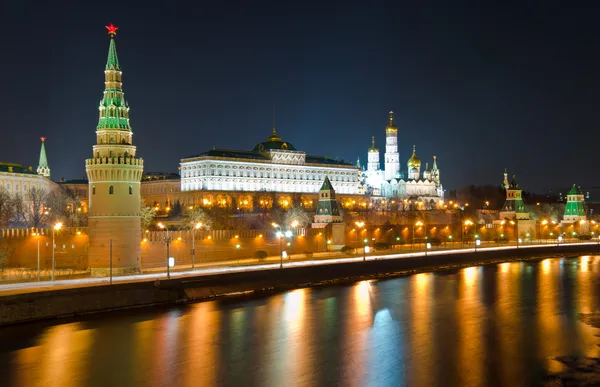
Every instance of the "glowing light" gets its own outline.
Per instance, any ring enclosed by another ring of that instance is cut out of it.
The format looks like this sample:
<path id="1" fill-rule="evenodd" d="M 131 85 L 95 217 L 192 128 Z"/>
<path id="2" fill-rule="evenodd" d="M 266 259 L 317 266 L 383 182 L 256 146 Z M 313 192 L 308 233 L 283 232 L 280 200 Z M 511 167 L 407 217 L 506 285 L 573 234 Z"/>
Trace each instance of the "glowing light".
<path id="1" fill-rule="evenodd" d="M 62 228 L 63 224 L 60 222 L 59 222 L 55 224 L 54 227 L 55 230 L 60 230 Z"/>
<path id="2" fill-rule="evenodd" d="M 168 266 L 171 268 L 175 266 L 175 258 L 173 257 L 169 257 L 168 260 Z"/>
<path id="3" fill-rule="evenodd" d="M 285 231 L 285 236 L 289 238 L 292 236 L 292 232 L 290 230 L 286 230 L 288 231 Z"/>
<path id="4" fill-rule="evenodd" d="M 177 241 L 181 241 L 182 239 L 183 238 L 179 237 L 178 236 Z"/>
<path id="5" fill-rule="evenodd" d="M 277 231 L 276 233 L 276 237 L 279 238 L 280 238 L 284 235 L 283 234 L 281 231 Z"/>
<path id="6" fill-rule="evenodd" d="M 76 235 L 77 233 L 77 235 L 81 235 L 81 231 L 77 231 Z"/>
<path id="7" fill-rule="evenodd" d="M 236 244 L 236 249 L 239 249 L 240 248 L 240 244 Z"/>
<path id="8" fill-rule="evenodd" d="M 426 247 L 427 249 L 431 249 L 431 243 L 428 242 L 426 245 Z"/>
<path id="9" fill-rule="evenodd" d="M 476 246 L 480 246 L 481 244 L 481 240 L 477 239 L 476 242 Z"/>
<path id="10" fill-rule="evenodd" d="M 369 253 L 370 251 L 370 246 L 366 246 L 364 247 L 365 253 Z"/>
<path id="11" fill-rule="evenodd" d="M 111 23 L 110 25 L 106 26 L 107 31 L 108 29 L 108 34 L 111 36 L 115 36 L 118 29 L 119 28 L 115 26 Z"/>

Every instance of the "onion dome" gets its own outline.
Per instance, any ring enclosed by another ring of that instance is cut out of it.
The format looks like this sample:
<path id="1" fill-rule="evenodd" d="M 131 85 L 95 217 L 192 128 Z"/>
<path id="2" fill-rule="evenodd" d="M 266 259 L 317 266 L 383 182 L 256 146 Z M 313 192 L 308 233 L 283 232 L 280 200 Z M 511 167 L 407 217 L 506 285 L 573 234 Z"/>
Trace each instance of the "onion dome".
<path id="1" fill-rule="evenodd" d="M 423 175 L 424 177 L 424 179 L 429 180 L 431 177 L 431 173 L 432 175 L 431 168 L 430 170 L 427 162 L 426 165 L 425 170 Z"/>
<path id="2" fill-rule="evenodd" d="M 375 143 L 374 136 L 372 138 L 372 144 L 370 148 L 368 150 L 369 153 L 375 152 L 379 152 L 379 149 L 375 147 Z"/>
<path id="3" fill-rule="evenodd" d="M 421 160 L 416 156 L 416 147 L 417 146 L 413 145 L 413 151 L 412 155 L 407 162 L 407 166 L 410 167 L 420 168 L 421 164 Z"/>
<path id="4" fill-rule="evenodd" d="M 394 134 L 398 132 L 398 128 L 394 125 L 394 115 L 393 111 L 390 111 L 389 114 L 389 123 L 386 127 L 386 133 L 394 133 Z"/>
<path id="5" fill-rule="evenodd" d="M 262 142 L 256 145 L 253 150 L 255 152 L 264 152 L 270 150 L 289 150 L 296 151 L 295 147 L 291 143 L 283 141 L 280 136 L 277 135 L 275 127 L 274 129 L 273 127 L 271 136 L 269 136 L 265 142 Z"/>

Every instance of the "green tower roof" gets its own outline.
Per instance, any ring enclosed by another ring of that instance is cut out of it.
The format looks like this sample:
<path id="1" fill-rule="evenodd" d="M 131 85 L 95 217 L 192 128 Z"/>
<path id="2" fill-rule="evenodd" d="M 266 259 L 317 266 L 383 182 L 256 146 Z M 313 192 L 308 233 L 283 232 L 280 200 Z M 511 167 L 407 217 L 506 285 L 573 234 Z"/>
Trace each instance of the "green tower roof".
<path id="1" fill-rule="evenodd" d="M 38 167 L 42 167 L 46 168 L 48 167 L 48 163 L 46 154 L 45 145 L 45 137 L 41 137 L 41 142 L 42 140 L 40 154 L 39 160 Z"/>
<path id="2" fill-rule="evenodd" d="M 325 179 L 319 191 L 328 190 L 334 191 L 331 183 L 328 177 L 329 176 L 325 176 Z M 332 192 L 332 196 L 335 196 L 335 192 Z"/>
<path id="3" fill-rule="evenodd" d="M 112 35 L 111 38 L 109 48 L 108 56 L 106 65 L 106 69 L 109 70 L 120 70 L 116 48 L 116 44 L 115 42 L 114 35 Z"/>
<path id="4" fill-rule="evenodd" d="M 569 190 L 568 195 L 582 195 L 582 193 L 580 189 L 574 184 L 570 191 Z"/>
<path id="5" fill-rule="evenodd" d="M 107 27 L 110 37 L 109 49 L 106 66 L 105 81 L 105 90 L 99 107 L 100 111 L 99 122 L 98 120 L 97 130 L 111 129 L 131 131 L 129 116 L 129 107 L 124 98 L 122 87 L 120 69 L 116 48 L 115 38 L 117 27 L 111 25 Z"/>

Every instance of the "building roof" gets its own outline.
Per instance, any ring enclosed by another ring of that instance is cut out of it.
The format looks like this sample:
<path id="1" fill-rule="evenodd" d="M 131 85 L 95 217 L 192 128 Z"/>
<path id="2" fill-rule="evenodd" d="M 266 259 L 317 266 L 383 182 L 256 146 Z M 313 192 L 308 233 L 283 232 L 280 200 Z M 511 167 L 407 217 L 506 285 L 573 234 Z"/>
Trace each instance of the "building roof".
<path id="1" fill-rule="evenodd" d="M 58 182 L 59 184 L 72 185 L 85 185 L 89 184 L 89 181 L 86 179 L 71 179 L 69 180 L 62 180 Z"/>
<path id="2" fill-rule="evenodd" d="M 376 137 L 372 136 L 372 144 L 371 146 L 368 150 L 368 152 L 379 152 L 378 148 L 375 147 L 375 138 Z"/>
<path id="3" fill-rule="evenodd" d="M 254 151 L 237 150 L 221 148 L 215 148 L 197 155 L 187 157 L 181 160 L 202 157 L 220 157 L 225 158 L 246 159 L 264 161 L 269 161 L 271 160 L 267 155 Z M 325 156 L 305 155 L 305 162 L 311 164 L 321 164 L 343 166 L 352 166 L 352 163 L 342 160 L 337 160 Z"/>
<path id="4" fill-rule="evenodd" d="M 568 195 L 582 195 L 582 193 L 579 187 L 575 186 L 577 185 L 575 183 L 568 193 Z"/>
<path id="5" fill-rule="evenodd" d="M 291 143 L 283 141 L 280 136 L 277 135 L 275 127 L 274 129 L 273 127 L 271 136 L 268 137 L 267 140 L 258 144 L 253 148 L 253 152 L 264 152 L 270 150 L 287 150 L 296 151 L 295 147 Z"/>
<path id="6" fill-rule="evenodd" d="M 33 175 L 37 175 L 37 171 L 33 171 L 31 167 L 27 168 L 25 168 L 22 164 L 6 162 L 0 162 L 0 172 L 17 173 L 29 174 Z"/>
<path id="7" fill-rule="evenodd" d="M 387 126 L 386 127 L 386 133 L 397 133 L 398 129 L 394 124 L 394 115 L 393 111 L 390 111 L 389 114 L 389 122 Z"/>
<path id="8" fill-rule="evenodd" d="M 417 146 L 413 145 L 413 151 L 412 155 L 407 162 L 407 166 L 410 167 L 420 167 L 421 163 L 420 159 L 416 156 L 416 147 Z"/>

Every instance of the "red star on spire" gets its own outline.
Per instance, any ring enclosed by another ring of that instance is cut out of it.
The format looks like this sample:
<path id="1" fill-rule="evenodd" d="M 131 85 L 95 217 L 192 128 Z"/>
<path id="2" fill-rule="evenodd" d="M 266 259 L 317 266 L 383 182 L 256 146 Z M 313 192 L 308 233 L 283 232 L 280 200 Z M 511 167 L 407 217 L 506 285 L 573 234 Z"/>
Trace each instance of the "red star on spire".
<path id="1" fill-rule="evenodd" d="M 107 30 L 108 30 L 108 34 L 112 36 L 116 35 L 116 31 L 119 29 L 111 23 L 110 25 L 106 26 Z"/>
<path id="2" fill-rule="evenodd" d="M 40 137 L 41 141 L 44 142 L 46 138 L 47 137 Z"/>

